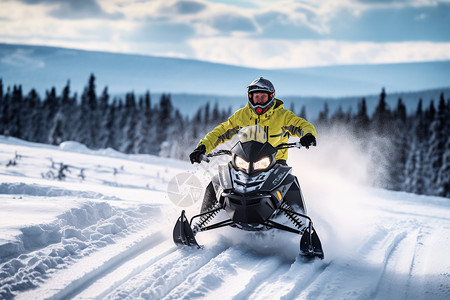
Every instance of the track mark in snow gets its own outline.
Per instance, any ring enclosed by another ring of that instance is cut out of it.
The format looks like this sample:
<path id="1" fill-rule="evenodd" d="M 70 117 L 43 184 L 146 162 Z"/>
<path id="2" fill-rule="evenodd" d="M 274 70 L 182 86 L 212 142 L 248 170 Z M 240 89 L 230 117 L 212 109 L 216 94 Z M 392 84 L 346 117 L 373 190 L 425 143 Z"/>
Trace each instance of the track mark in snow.
<path id="1" fill-rule="evenodd" d="M 100 193 L 96 192 L 84 191 L 80 191 L 72 190 L 64 188 L 60 188 L 52 186 L 48 186 L 36 184 L 14 183 L 0 183 L 0 194 L 25 195 L 31 195 L 35 197 L 39 196 L 46 197 L 59 197 L 66 196 L 91 199 L 103 199 L 120 200 L 119 198 L 111 196 L 106 196 Z"/>
<path id="2" fill-rule="evenodd" d="M 298 298 L 303 299 L 373 299 L 381 284 L 382 280 L 386 273 L 387 266 L 395 251 L 407 235 L 405 231 L 380 228 L 375 233 L 361 248 L 362 253 L 349 260 L 338 260 L 324 267 L 323 271 L 314 275 L 309 281 L 307 286 L 303 286 L 293 289 L 286 299 Z M 349 273 L 347 270 L 353 270 Z"/>
<path id="3" fill-rule="evenodd" d="M 280 256 L 264 257 L 244 247 L 237 245 L 228 249 L 215 257 L 196 272 L 188 275 L 182 283 L 171 291 L 164 299 L 188 299 L 201 297 L 211 299 L 220 299 L 226 294 L 228 298 L 237 299 L 247 299 L 249 295 L 261 282 L 266 282 L 269 277 L 280 267 L 280 263 L 282 259 Z"/>
<path id="4" fill-rule="evenodd" d="M 294 279 L 295 284 L 293 288 L 285 295 L 281 299 L 286 299 L 302 298 L 303 293 L 300 294 L 300 296 L 298 295 L 299 291 L 304 291 L 313 290 L 314 293 L 307 292 L 308 297 L 306 298 L 314 299 L 316 298 L 314 294 L 315 294 L 318 286 L 320 292 L 323 285 L 322 281 L 326 283 L 329 279 L 326 274 L 329 266 L 331 265 L 331 262 L 325 263 L 316 259 L 306 265 L 310 266 L 307 271 L 302 274 L 301 278 Z M 328 272 L 332 274 L 334 272 Z"/>
<path id="5" fill-rule="evenodd" d="M 109 294 L 105 299 L 134 299 L 138 298 L 151 299 L 161 299 L 173 289 L 183 282 L 188 274 L 195 273 L 212 259 L 227 249 L 228 246 L 223 243 L 220 243 L 208 249 L 200 249 L 185 247 L 180 248 L 166 256 L 163 257 L 130 279 L 120 287 Z"/>
<path id="6" fill-rule="evenodd" d="M 385 299 L 389 298 L 394 299 L 406 299 L 407 292 L 411 277 L 411 273 L 413 268 L 414 260 L 417 249 L 417 242 L 420 230 L 418 229 L 406 235 L 393 250 L 389 258 L 386 262 L 384 270 L 373 296 L 379 299 Z"/>
<path id="7" fill-rule="evenodd" d="M 379 263 L 383 266 L 378 276 L 377 284 L 372 293 L 371 298 L 375 298 L 381 293 L 385 293 L 386 284 L 393 284 L 388 282 L 384 279 L 391 276 L 390 272 L 395 272 L 395 264 L 399 263 L 400 257 L 395 257 L 397 253 L 403 254 L 403 247 L 410 248 L 412 245 L 412 249 L 407 249 L 414 252 L 414 247 L 417 236 L 417 230 L 411 236 L 406 232 L 400 232 L 394 233 L 386 238 L 385 249 L 384 255 L 379 255 L 384 259 Z M 410 263 L 406 262 L 409 266 L 405 269 L 409 270 L 412 258 L 404 258 Z M 396 279 L 395 276 L 391 278 L 392 280 Z M 400 284 L 397 288 L 401 288 Z M 410 255 L 407 253 L 408 257 Z"/>
<path id="8" fill-rule="evenodd" d="M 109 246 L 102 251 L 94 253 L 73 264 L 69 269 L 65 269 L 58 272 L 38 289 L 23 293 L 18 295 L 18 299 L 33 299 L 37 298 L 54 299 L 68 299 L 89 286 L 91 282 L 102 277 L 103 275 L 108 273 L 145 250 L 149 249 L 160 243 L 164 240 L 163 236 L 159 231 L 144 238 L 138 238 L 136 242 L 130 246 L 130 241 L 124 241 Z"/>
<path id="9" fill-rule="evenodd" d="M 121 261 L 107 269 L 91 280 L 87 281 L 81 291 L 77 289 L 75 299 L 103 299 L 110 293 L 131 278 L 159 260 L 176 250 L 171 241 L 168 241 L 158 244 L 164 237 L 157 235 L 152 237 L 154 240 L 152 244 L 156 244 L 155 246 L 149 245 L 140 251 L 134 253 L 130 253 L 130 257 Z"/>

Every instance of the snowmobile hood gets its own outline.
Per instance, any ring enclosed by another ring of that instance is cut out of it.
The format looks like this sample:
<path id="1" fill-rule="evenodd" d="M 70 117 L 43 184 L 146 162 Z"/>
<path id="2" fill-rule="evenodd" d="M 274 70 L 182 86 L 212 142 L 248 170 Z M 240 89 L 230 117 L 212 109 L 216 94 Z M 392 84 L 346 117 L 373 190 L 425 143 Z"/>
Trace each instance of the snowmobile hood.
<path id="1" fill-rule="evenodd" d="M 233 147 L 231 151 L 232 153 L 241 157 L 249 162 L 253 162 L 258 161 L 264 157 L 268 156 L 270 157 L 274 155 L 277 151 L 272 145 L 267 142 L 263 143 L 254 141 L 251 141 L 242 143 L 240 142 Z"/>

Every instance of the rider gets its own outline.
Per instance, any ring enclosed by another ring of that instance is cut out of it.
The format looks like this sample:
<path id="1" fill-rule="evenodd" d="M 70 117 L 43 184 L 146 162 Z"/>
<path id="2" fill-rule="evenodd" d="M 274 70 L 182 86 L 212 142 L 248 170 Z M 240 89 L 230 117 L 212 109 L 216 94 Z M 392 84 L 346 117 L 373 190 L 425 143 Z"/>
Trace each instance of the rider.
<path id="1" fill-rule="evenodd" d="M 195 162 L 200 163 L 202 155 L 210 152 L 219 145 L 232 138 L 241 128 L 252 125 L 259 125 L 265 130 L 268 141 L 271 145 L 275 147 L 280 144 L 287 143 L 290 135 L 299 136 L 301 145 L 307 148 L 316 145 L 316 131 L 313 125 L 302 118 L 298 117 L 291 111 L 284 108 L 284 103 L 280 100 L 275 98 L 275 89 L 272 83 L 267 79 L 260 77 L 252 82 L 248 87 L 248 102 L 246 106 L 238 110 L 225 122 L 220 124 L 200 141 L 196 148 L 190 155 L 190 160 L 192 164 Z M 218 179 L 213 177 L 212 181 L 206 189 L 203 203 L 201 211 L 204 211 L 215 202 L 215 191 L 214 187 L 217 183 Z M 288 153 L 286 148 L 278 151 L 275 158 L 279 164 L 286 165 Z"/>
<path id="2" fill-rule="evenodd" d="M 248 87 L 248 102 L 246 106 L 237 111 L 225 122 L 220 124 L 200 141 L 196 148 L 190 155 L 190 160 L 192 164 L 195 162 L 200 163 L 202 155 L 210 152 L 219 145 L 232 138 L 241 128 L 252 125 L 260 125 L 265 131 L 268 138 L 268 142 L 275 147 L 280 144 L 288 142 L 289 135 L 299 136 L 301 145 L 307 148 L 316 145 L 316 131 L 313 125 L 302 118 L 298 117 L 291 111 L 284 108 L 284 103 L 280 100 L 275 98 L 275 89 L 272 83 L 268 80 L 261 77 L 252 82 Z M 286 148 L 278 151 L 275 157 L 278 163 L 286 165 L 288 153 Z"/>

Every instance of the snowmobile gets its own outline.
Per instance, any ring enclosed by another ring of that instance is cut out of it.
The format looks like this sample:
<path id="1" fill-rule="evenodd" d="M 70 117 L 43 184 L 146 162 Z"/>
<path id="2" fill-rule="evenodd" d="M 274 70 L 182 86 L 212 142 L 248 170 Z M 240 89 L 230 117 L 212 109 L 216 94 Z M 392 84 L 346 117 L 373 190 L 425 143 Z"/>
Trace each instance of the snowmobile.
<path id="1" fill-rule="evenodd" d="M 241 129 L 237 135 L 239 141 L 229 150 L 220 150 L 203 156 L 201 160 L 209 162 L 212 157 L 224 155 L 230 155 L 231 159 L 227 164 L 219 165 L 218 175 L 214 176 L 211 183 L 214 189 L 209 192 L 214 194 L 212 202 L 205 197 L 200 214 L 193 216 L 189 222 L 184 210 L 182 212 L 175 225 L 173 232 L 173 239 L 176 245 L 183 245 L 200 247 L 195 237 L 197 233 L 228 226 L 248 231 L 259 231 L 276 229 L 301 235 L 300 242 L 300 255 L 309 258 L 317 257 L 323 260 L 324 254 L 320 240 L 311 219 L 306 213 L 306 208 L 297 178 L 291 174 L 292 168 L 276 161 L 275 156 L 278 150 L 296 147 L 301 148 L 300 142 L 279 144 L 276 148 L 268 143 L 265 131 L 258 125 L 252 125 Z M 218 221 L 216 216 L 222 211 L 226 211 L 225 217 Z"/>

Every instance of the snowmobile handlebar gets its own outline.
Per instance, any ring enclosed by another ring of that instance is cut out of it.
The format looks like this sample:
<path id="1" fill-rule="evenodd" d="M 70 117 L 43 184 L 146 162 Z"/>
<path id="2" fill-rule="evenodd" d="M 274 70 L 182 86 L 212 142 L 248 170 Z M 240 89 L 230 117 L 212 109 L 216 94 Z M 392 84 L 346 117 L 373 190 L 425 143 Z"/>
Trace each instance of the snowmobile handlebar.
<path id="1" fill-rule="evenodd" d="M 219 151 L 208 153 L 210 154 L 202 154 L 200 157 L 201 161 L 210 162 L 210 160 L 209 158 L 217 156 L 226 155 L 230 155 L 232 154 L 230 150 L 217 150 Z M 299 141 L 298 142 L 292 143 L 284 143 L 279 145 L 275 147 L 277 150 L 291 148 L 297 147 L 295 148 L 301 148 L 303 147 Z"/>
<path id="2" fill-rule="evenodd" d="M 209 158 L 217 156 L 226 155 L 231 155 L 231 151 L 229 150 L 218 150 L 218 151 L 207 154 L 204 154 L 200 156 L 200 158 L 201 160 L 209 163 L 210 162 Z"/>
<path id="3" fill-rule="evenodd" d="M 303 147 L 300 142 L 299 140 L 298 142 L 292 143 L 284 143 L 279 145 L 275 147 L 277 150 L 291 148 L 297 147 L 295 148 L 301 148 Z"/>

